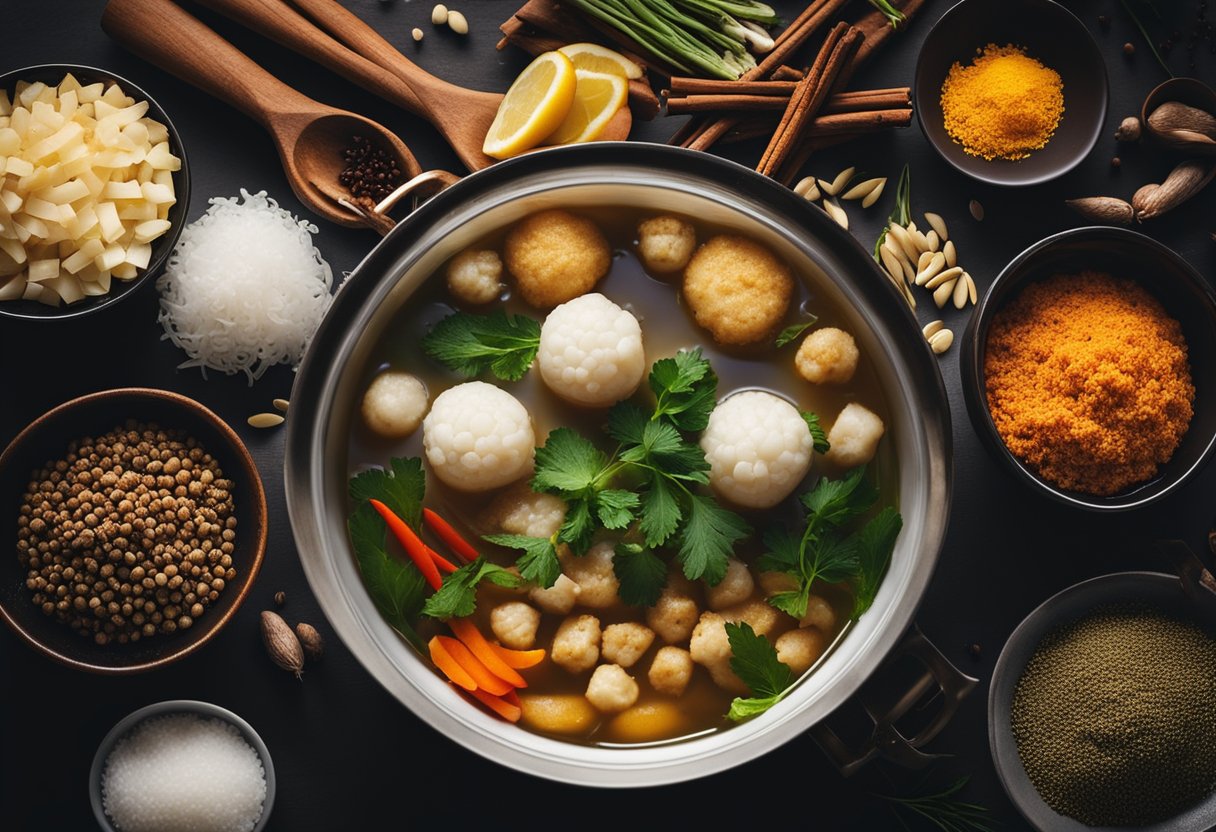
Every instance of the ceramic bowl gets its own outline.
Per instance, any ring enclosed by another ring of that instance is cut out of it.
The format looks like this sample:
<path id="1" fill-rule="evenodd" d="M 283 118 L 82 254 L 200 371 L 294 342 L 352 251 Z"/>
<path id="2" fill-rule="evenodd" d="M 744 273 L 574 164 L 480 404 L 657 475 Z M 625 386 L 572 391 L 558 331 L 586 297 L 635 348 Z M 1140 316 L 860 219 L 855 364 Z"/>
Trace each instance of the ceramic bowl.
<path id="1" fill-rule="evenodd" d="M 148 705 L 133 712 L 116 724 L 101 742 L 94 756 L 89 775 L 89 796 L 95 818 L 102 832 L 120 832 L 107 815 L 103 806 L 101 782 L 106 760 L 117 743 L 138 725 L 149 718 L 180 714 L 193 714 L 203 718 L 219 719 L 235 726 L 260 757 L 266 781 L 266 794 L 261 815 L 251 832 L 261 832 L 269 821 L 276 794 L 276 775 L 268 747 L 249 723 L 231 711 L 206 702 L 190 700 L 171 700 Z"/>
<path id="2" fill-rule="evenodd" d="M 236 433 L 212 411 L 184 396 L 162 390 L 127 388 L 96 392 L 64 403 L 38 418 L 13 439 L 0 457 L 0 507 L 9 514 L 0 523 L 10 547 L 9 556 L 0 560 L 0 616 L 27 644 L 68 667 L 104 674 L 129 674 L 164 666 L 197 651 L 227 624 L 243 601 L 256 578 L 264 556 L 267 531 L 267 510 L 262 483 L 252 459 Z M 186 431 L 216 458 L 226 478 L 232 480 L 237 522 L 237 537 L 233 560 L 238 575 L 190 629 L 123 644 L 98 645 L 43 612 L 32 601 L 25 574 L 11 548 L 15 533 L 17 511 L 33 472 L 50 461 L 62 458 L 70 441 L 86 436 L 95 436 L 134 419 Z"/>
<path id="3" fill-rule="evenodd" d="M 1152 572 L 1125 572 L 1102 576 L 1081 582 L 1053 596 L 1028 615 L 1009 637 L 994 668 L 988 703 L 990 749 L 999 778 L 1011 800 L 1032 827 L 1043 832 L 1132 832 L 1132 827 L 1092 827 L 1058 813 L 1043 801 L 1023 767 L 1011 726 L 1011 705 L 1018 681 L 1044 637 L 1055 630 L 1092 612 L 1096 607 L 1125 603 L 1144 603 L 1155 609 L 1200 623 L 1210 630 L 1216 626 L 1216 616 L 1212 612 L 1216 597 L 1209 598 L 1206 605 L 1189 600 L 1178 576 Z M 1216 827 L 1216 792 L 1176 817 L 1148 826 L 1134 828 L 1135 832 L 1202 832 Z"/>
<path id="4" fill-rule="evenodd" d="M 1001 186 L 1028 186 L 1055 179 L 1078 165 L 1090 152 L 1103 130 L 1108 100 L 1108 81 L 1101 53 L 1085 26 L 1072 12 L 1052 0 L 963 0 L 948 10 L 928 34 L 919 52 L 913 88 L 915 109 L 924 135 L 946 162 L 973 179 Z M 1023 46 L 1027 54 L 1058 72 L 1063 83 L 1065 112 L 1056 131 L 1045 147 L 1020 160 L 987 159 L 969 154 L 946 133 L 941 102 L 942 85 L 954 63 L 970 64 L 980 49 L 989 44 Z"/>
<path id="5" fill-rule="evenodd" d="M 49 306 L 38 301 L 20 300 L 0 302 L 0 317 L 34 320 L 58 320 L 76 318 L 109 309 L 153 280 L 163 269 L 186 223 L 190 200 L 190 176 L 188 162 L 181 137 L 168 115 L 155 99 L 131 80 L 104 69 L 74 64 L 46 64 L 27 67 L 0 74 L 0 88 L 11 95 L 18 81 L 58 84 L 69 71 L 84 85 L 98 82 L 117 83 L 128 96 L 149 102 L 148 116 L 166 126 L 169 136 L 169 144 L 173 153 L 181 159 L 181 169 L 173 174 L 176 203 L 170 208 L 168 216 L 172 228 L 153 242 L 150 263 L 132 280 L 113 280 L 107 295 L 85 298 L 71 305 Z"/>
<path id="6" fill-rule="evenodd" d="M 964 396 L 970 419 L 983 445 L 1018 480 L 1035 491 L 1061 503 L 1093 511 L 1121 511 L 1153 503 L 1178 489 L 1210 459 L 1216 449 L 1216 292 L 1179 254 L 1147 236 L 1125 229 L 1095 226 L 1069 230 L 1039 241 L 1017 256 L 996 278 L 978 304 L 963 335 L 960 365 Z M 1150 480 L 1107 498 L 1065 490 L 1045 481 L 1009 451 L 997 431 L 987 406 L 984 366 L 988 334 L 995 314 L 1028 284 L 1058 274 L 1077 274 L 1085 269 L 1138 280 L 1182 326 L 1195 387 L 1194 414 L 1187 431 L 1171 459 Z"/>

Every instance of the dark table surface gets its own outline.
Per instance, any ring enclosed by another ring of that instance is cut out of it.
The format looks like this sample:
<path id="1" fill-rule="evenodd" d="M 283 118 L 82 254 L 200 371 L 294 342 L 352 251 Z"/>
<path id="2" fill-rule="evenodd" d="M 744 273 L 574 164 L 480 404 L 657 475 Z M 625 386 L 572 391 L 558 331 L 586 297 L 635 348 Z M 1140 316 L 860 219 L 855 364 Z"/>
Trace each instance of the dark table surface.
<path id="1" fill-rule="evenodd" d="M 244 608 L 206 649 L 171 667 L 131 678 L 100 678 L 69 671 L 32 652 L 6 629 L 0 636 L 0 827 L 17 830 L 86 830 L 93 826 L 85 785 L 95 745 L 118 719 L 140 706 L 171 698 L 202 699 L 232 709 L 254 724 L 273 752 L 279 786 L 271 830 L 323 830 L 408 827 L 421 818 L 444 819 L 454 827 L 537 819 L 542 826 L 584 823 L 591 816 L 648 827 L 696 820 L 800 823 L 823 830 L 904 829 L 879 795 L 933 790 L 970 774 L 963 797 L 987 806 L 1000 829 L 1025 828 L 996 779 L 987 748 L 986 683 L 1005 638 L 1029 611 L 1056 591 L 1094 574 L 1160 565 L 1138 539 L 1178 537 L 1203 550 L 1216 506 L 1216 465 L 1156 507 L 1112 517 L 1080 514 L 1026 493 L 979 446 L 958 389 L 957 347 L 940 358 L 954 421 L 954 501 L 948 538 L 917 621 L 950 659 L 982 682 L 930 749 L 946 756 L 926 771 L 912 772 L 881 763 L 843 780 L 809 737 L 794 738 L 781 749 L 731 771 L 684 785 L 626 793 L 600 792 L 541 781 L 492 764 L 444 739 L 384 692 L 332 635 L 307 585 L 293 546 L 281 485 L 283 432 L 248 429 L 244 419 L 290 393 L 292 373 L 280 366 L 250 388 L 243 379 L 175 369 L 183 355 L 159 336 L 156 292 L 149 288 L 108 313 L 68 325 L 0 323 L 0 442 L 5 442 L 40 413 L 78 394 L 116 386 L 145 385 L 178 391 L 206 403 L 239 430 L 258 462 L 270 500 L 270 541 L 264 568 Z M 1063 179 L 1028 190 L 1002 190 L 969 181 L 936 156 L 916 127 L 822 152 L 807 169 L 829 177 L 849 163 L 894 178 L 910 162 L 914 211 L 941 213 L 981 291 L 1022 248 L 1054 232 L 1084 224 L 1062 206 L 1065 198 L 1108 193 L 1128 197 L 1142 182 L 1159 181 L 1174 161 L 1142 146 L 1115 147 L 1114 129 L 1165 76 L 1117 0 L 1071 0 L 1106 58 L 1112 88 L 1107 129 L 1089 159 Z M 100 31 L 101 0 L 3 0 L 1 71 L 47 62 L 85 63 L 130 76 L 166 107 L 187 144 L 193 179 L 191 219 L 204 212 L 209 198 L 265 189 L 291 211 L 307 215 L 288 188 L 270 140 L 252 120 L 126 53 Z M 472 30 L 465 38 L 431 28 L 429 1 L 343 0 L 424 68 L 472 87 L 502 91 L 526 61 L 515 49 L 496 53 L 497 25 L 517 7 L 517 0 L 464 2 Z M 247 31 L 199 13 L 279 77 L 319 100 L 368 115 L 400 133 L 426 168 L 460 169 L 431 127 Z M 258 637 L 257 616 L 282 589 L 289 619 L 314 621 L 329 638 L 328 656 L 299 682 L 269 666 Z M 1216 188 L 1143 230 L 1176 249 L 1209 279 L 1216 279 Z M 910 84 L 920 42 L 950 2 L 929 0 L 919 15 L 852 83 L 856 89 Z M 377 240 L 371 232 L 340 229 L 323 222 L 315 241 L 338 275 L 352 270 Z M 1164 20 L 1144 17 L 1158 39 L 1192 21 L 1196 0 L 1157 0 Z M 889 209 L 889 196 L 871 211 L 850 210 L 854 233 L 869 246 Z M 662 141 L 674 130 L 676 120 L 638 124 L 634 138 Z M 1192 74 L 1216 81 L 1216 57 L 1203 42 Z M 1168 59 L 1175 73 L 1188 74 L 1185 49 L 1176 47 Z M 742 145 L 731 155 L 753 165 L 761 148 Z M 949 309 L 943 317 L 960 334 L 968 313 Z M 982 224 L 969 217 L 968 204 L 974 197 L 987 208 Z M 420 46 L 409 39 L 416 24 L 428 33 Z M 922 324 L 937 315 L 931 304 L 921 304 Z M 866 10 L 860 0 L 848 10 L 854 19 Z M 1122 53 L 1126 41 L 1137 44 L 1134 57 Z M 788 16 L 801 4 L 780 2 Z"/>

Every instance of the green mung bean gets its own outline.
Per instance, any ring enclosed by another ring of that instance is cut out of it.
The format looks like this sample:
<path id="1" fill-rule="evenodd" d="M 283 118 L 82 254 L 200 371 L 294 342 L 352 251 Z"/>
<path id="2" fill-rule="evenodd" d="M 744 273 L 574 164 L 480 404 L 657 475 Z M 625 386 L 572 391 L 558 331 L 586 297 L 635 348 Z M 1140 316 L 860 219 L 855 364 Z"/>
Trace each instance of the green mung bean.
<path id="1" fill-rule="evenodd" d="M 1017 685 L 1012 704 L 1012 729 L 1026 773 L 1046 803 L 1058 812 L 1090 825 L 1135 826 L 1167 820 L 1216 790 L 1216 640 L 1198 627 L 1142 605 L 1102 608 L 1049 634 L 1040 644 Z"/>

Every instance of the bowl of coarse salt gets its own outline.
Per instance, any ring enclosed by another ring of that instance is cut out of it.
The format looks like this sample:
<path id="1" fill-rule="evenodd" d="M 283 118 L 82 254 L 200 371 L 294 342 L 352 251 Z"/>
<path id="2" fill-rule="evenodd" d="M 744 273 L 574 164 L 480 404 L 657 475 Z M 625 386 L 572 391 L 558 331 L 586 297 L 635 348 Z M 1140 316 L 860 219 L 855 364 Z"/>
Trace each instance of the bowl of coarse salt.
<path id="1" fill-rule="evenodd" d="M 99 745 L 91 767 L 89 784 L 91 805 L 97 822 L 104 832 L 261 832 L 270 818 L 276 790 L 275 775 L 269 750 L 252 726 L 234 713 L 212 704 L 190 700 L 169 700 L 140 708 L 116 724 Z"/>

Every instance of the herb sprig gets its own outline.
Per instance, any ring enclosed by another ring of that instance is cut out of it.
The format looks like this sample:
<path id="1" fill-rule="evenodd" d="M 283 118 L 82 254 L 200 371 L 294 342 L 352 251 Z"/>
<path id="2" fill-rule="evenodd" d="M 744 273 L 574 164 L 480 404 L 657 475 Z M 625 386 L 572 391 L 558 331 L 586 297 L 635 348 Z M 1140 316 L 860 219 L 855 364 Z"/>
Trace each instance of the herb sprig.
<path id="1" fill-rule="evenodd" d="M 778 349 L 782 348 L 796 340 L 800 335 L 815 324 L 819 318 L 815 315 L 811 315 L 809 320 L 793 324 L 781 330 L 774 342 L 774 346 Z"/>
<path id="2" fill-rule="evenodd" d="M 466 378 L 472 378 L 488 372 L 502 381 L 519 381 L 531 367 L 539 347 L 540 323 L 523 315 L 510 315 L 500 309 L 488 315 L 479 315 L 457 312 L 442 319 L 421 341 L 424 352 L 450 370 Z"/>
<path id="3" fill-rule="evenodd" d="M 910 170 L 909 165 L 905 163 L 897 184 L 895 206 L 877 239 L 873 252 L 874 259 L 881 263 L 880 251 L 888 233 L 891 222 L 905 227 L 911 222 L 910 191 Z"/>
<path id="4" fill-rule="evenodd" d="M 817 581 L 829 583 L 852 582 L 854 594 L 853 619 L 857 618 L 871 607 L 903 521 L 895 508 L 885 507 L 859 530 L 847 535 L 842 533 L 842 527 L 868 512 L 877 500 L 878 492 L 866 479 L 864 466 L 853 469 L 840 480 L 821 478 L 814 488 L 800 497 L 807 515 L 801 535 L 796 536 L 783 526 L 772 526 L 763 537 L 767 550 L 758 563 L 759 570 L 786 573 L 797 581 L 797 589 L 772 594 L 768 603 L 798 619 L 805 617 L 812 585 Z"/>
<path id="5" fill-rule="evenodd" d="M 925 820 L 943 832 L 993 832 L 987 808 L 981 805 L 962 801 L 955 797 L 969 782 L 970 777 L 962 777 L 945 789 L 936 793 L 903 797 L 880 795 L 876 796 Z"/>
<path id="6" fill-rule="evenodd" d="M 766 711 L 782 699 L 794 681 L 794 675 L 790 667 L 779 661 L 776 650 L 766 637 L 755 633 L 752 627 L 747 622 L 733 623 L 727 622 L 725 627 L 732 652 L 730 667 L 748 687 L 752 693 L 750 698 L 735 697 L 727 715 L 731 721 L 743 721 Z"/>

